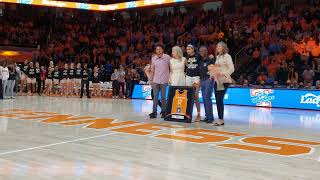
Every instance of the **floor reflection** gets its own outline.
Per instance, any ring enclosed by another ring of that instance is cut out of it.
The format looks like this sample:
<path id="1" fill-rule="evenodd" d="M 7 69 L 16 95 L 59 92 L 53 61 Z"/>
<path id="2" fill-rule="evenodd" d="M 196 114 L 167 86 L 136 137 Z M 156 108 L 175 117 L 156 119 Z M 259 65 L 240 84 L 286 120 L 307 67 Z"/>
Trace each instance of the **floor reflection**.
<path id="1" fill-rule="evenodd" d="M 14 101 L 7 101 L 0 106 L 3 109 L 17 108 L 30 109 L 35 111 L 39 111 L 39 107 L 41 107 L 43 111 L 52 111 L 66 114 L 87 115 L 91 114 L 92 115 L 107 117 L 121 115 L 127 115 L 144 116 L 148 119 L 148 115 L 152 110 L 152 101 L 148 100 L 127 100 L 97 99 L 86 100 L 88 99 L 71 98 L 47 97 L 41 98 L 33 97 L 20 97 Z M 231 123 L 237 123 L 242 125 L 246 125 L 250 127 L 264 127 L 268 128 L 281 127 L 288 127 L 320 129 L 320 112 L 316 111 L 301 110 L 287 109 L 247 107 L 245 106 L 225 106 L 225 120 Z M 0 124 L 0 132 L 5 131 L 7 122 L 1 119 Z M 217 119 L 217 113 L 216 106 L 213 105 L 214 115 Z M 204 108 L 202 104 L 201 113 L 204 118 Z M 196 109 L 194 109 L 194 115 L 196 115 Z M 32 106 L 27 103 L 25 102 L 31 102 Z M 159 108 L 158 113 L 162 110 Z"/>

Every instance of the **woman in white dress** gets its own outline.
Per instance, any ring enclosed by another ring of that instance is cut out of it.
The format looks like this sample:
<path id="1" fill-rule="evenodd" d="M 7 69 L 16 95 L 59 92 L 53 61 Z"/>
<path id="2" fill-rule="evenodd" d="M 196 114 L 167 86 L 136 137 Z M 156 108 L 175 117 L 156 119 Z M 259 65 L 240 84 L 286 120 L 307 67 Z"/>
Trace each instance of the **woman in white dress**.
<path id="1" fill-rule="evenodd" d="M 183 58 L 183 53 L 181 48 L 177 46 L 174 46 L 172 49 L 172 57 L 170 60 L 170 77 L 169 84 L 172 86 L 185 86 L 186 84 L 185 66 L 186 62 L 186 58 L 184 56 Z"/>

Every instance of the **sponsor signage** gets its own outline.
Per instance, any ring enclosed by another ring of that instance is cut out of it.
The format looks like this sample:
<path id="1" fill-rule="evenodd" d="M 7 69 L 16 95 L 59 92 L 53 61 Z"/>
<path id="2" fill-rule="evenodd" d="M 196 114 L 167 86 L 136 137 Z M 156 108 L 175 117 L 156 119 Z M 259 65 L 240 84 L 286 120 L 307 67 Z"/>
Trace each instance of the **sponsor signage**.
<path id="1" fill-rule="evenodd" d="M 240 105 L 261 107 L 265 107 L 290 108 L 299 109 L 320 110 L 320 91 L 314 90 L 302 90 L 280 89 L 264 89 L 242 88 L 229 88 L 226 94 L 224 102 L 229 105 Z M 140 99 L 151 99 L 151 87 L 147 85 L 137 85 L 134 90 L 133 98 Z M 201 91 L 199 94 L 200 102 L 203 102 Z M 215 104 L 215 97 L 213 92 L 212 100 Z"/>

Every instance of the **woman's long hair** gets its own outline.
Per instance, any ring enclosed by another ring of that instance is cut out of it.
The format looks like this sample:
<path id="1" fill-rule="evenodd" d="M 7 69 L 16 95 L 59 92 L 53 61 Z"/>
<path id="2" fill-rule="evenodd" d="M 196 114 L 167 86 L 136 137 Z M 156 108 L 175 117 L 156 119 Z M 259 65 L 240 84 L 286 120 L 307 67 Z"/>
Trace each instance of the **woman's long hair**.
<path id="1" fill-rule="evenodd" d="M 217 58 L 217 56 L 218 56 L 227 54 L 229 51 L 229 49 L 226 43 L 224 42 L 219 42 L 217 45 L 215 53 Z M 219 54 L 217 48 L 218 46 L 222 46 L 223 47 L 223 51 L 222 54 Z"/>
<path id="2" fill-rule="evenodd" d="M 174 46 L 172 49 L 172 51 L 175 51 L 179 57 L 179 60 L 182 60 L 183 56 L 183 54 L 182 49 L 178 46 Z"/>

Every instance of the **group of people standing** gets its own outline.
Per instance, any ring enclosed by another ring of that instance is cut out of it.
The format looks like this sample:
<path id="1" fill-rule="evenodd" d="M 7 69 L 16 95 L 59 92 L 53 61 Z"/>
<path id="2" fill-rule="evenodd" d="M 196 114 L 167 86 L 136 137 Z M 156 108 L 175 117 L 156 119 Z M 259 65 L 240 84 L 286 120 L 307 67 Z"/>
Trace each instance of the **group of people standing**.
<path id="1" fill-rule="evenodd" d="M 15 94 L 27 92 L 27 94 L 31 96 L 36 93 L 39 95 L 43 94 L 48 95 L 61 95 L 65 96 L 80 95 L 81 99 L 83 96 L 85 88 L 86 90 L 86 94 L 88 98 L 90 98 L 89 83 L 89 77 L 92 77 L 93 89 L 92 93 L 98 96 L 100 88 L 100 82 L 98 78 L 99 72 L 98 66 L 95 66 L 93 70 L 89 69 L 87 64 L 82 64 L 78 63 L 75 67 L 75 63 L 65 64 L 63 69 L 61 70 L 51 61 L 48 67 L 44 66 L 40 66 L 38 62 L 28 62 L 27 59 L 24 63 L 19 66 L 15 63 L 8 65 L 7 66 L 7 62 L 3 62 L 0 68 L 2 91 L 3 99 L 14 98 Z M 14 93 L 15 88 L 16 93 Z"/>
<path id="2" fill-rule="evenodd" d="M 18 75 L 19 71 L 17 73 L 17 66 L 14 62 L 14 64 L 8 64 L 7 62 L 3 61 L 4 62 L 0 62 L 0 88 L 1 92 L 0 93 L 0 97 L 4 99 L 15 99 L 15 95 L 14 90 L 16 87 L 16 80 L 18 79 Z"/>
<path id="3" fill-rule="evenodd" d="M 227 44 L 223 42 L 218 42 L 215 55 L 208 55 L 208 51 L 206 47 L 199 47 L 199 54 L 193 45 L 188 45 L 186 49 L 187 56 L 185 58 L 181 48 L 177 46 L 172 48 L 172 57 L 164 53 L 164 45 L 156 45 L 156 53 L 152 58 L 151 65 L 145 70 L 148 77 L 149 83 L 152 87 L 153 95 L 153 112 L 149 115 L 151 119 L 157 117 L 157 107 L 159 103 L 158 96 L 161 91 L 161 114 L 163 119 L 167 115 L 166 108 L 166 89 L 168 85 L 173 86 L 191 86 L 195 87 L 195 103 L 197 111 L 197 117 L 196 121 L 203 121 L 208 123 L 212 123 L 216 126 L 224 125 L 224 102 L 223 102 L 225 94 L 229 86 L 232 82 L 231 75 L 234 71 L 234 65 L 231 57 L 228 53 L 228 49 Z M 205 119 L 201 120 L 200 111 L 199 92 L 201 88 L 205 110 Z M 215 94 L 218 114 L 219 119 L 215 120 L 213 115 L 212 100 L 211 98 L 214 90 Z M 207 68 L 211 65 L 219 66 L 219 73 L 212 74 Z"/>
<path id="4" fill-rule="evenodd" d="M 133 90 L 135 85 L 138 84 L 139 84 L 141 78 L 139 73 L 138 73 L 137 69 L 131 69 L 125 70 L 124 66 L 120 64 L 119 69 L 114 69 L 114 71 L 111 76 L 112 86 L 112 97 L 115 98 L 131 98 L 132 96 Z M 121 90 L 121 95 L 120 93 Z"/>

